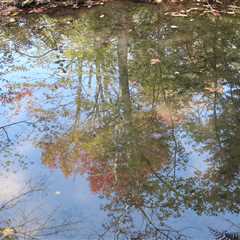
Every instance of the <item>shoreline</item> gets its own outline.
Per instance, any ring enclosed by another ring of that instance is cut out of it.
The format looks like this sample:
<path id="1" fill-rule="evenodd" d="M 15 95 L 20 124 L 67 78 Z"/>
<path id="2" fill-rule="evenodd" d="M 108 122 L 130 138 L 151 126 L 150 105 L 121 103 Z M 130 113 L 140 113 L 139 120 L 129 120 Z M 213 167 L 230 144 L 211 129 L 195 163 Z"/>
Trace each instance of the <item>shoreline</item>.
<path id="1" fill-rule="evenodd" d="M 30 14 L 34 13 L 39 14 L 53 11 L 61 8 L 70 9 L 87 9 L 98 6 L 104 5 L 110 2 L 114 2 L 115 0 L 75 0 L 65 0 L 61 1 L 55 0 L 14 0 L 0 3 L 0 16 L 8 18 L 23 14 Z M 189 2 L 189 1 L 184 2 L 180 0 L 165 1 L 163 0 L 131 0 L 129 1 L 138 4 L 146 4 L 157 5 L 162 8 L 168 10 L 165 15 L 171 15 L 175 17 L 186 17 L 196 13 L 200 15 L 204 15 L 209 14 L 216 16 L 227 15 L 240 15 L 240 5 L 237 1 L 233 1 L 227 5 L 223 4 L 225 3 L 218 2 L 210 5 L 209 3 L 203 0 L 199 2 L 198 0 Z M 123 0 L 124 2 L 129 0 Z"/>

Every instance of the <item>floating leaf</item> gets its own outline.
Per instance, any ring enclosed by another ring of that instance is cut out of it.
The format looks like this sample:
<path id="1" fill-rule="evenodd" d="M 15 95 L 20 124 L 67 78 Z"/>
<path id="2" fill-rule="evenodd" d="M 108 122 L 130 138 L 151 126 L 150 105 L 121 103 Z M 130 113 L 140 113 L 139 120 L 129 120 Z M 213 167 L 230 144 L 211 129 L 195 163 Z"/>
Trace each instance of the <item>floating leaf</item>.
<path id="1" fill-rule="evenodd" d="M 4 228 L 2 231 L 3 238 L 4 237 L 8 237 L 13 236 L 15 232 L 13 228 L 7 227 L 8 228 Z"/>
<path id="2" fill-rule="evenodd" d="M 156 58 L 155 59 L 151 59 L 151 65 L 159 64 L 160 63 L 160 59 Z"/>

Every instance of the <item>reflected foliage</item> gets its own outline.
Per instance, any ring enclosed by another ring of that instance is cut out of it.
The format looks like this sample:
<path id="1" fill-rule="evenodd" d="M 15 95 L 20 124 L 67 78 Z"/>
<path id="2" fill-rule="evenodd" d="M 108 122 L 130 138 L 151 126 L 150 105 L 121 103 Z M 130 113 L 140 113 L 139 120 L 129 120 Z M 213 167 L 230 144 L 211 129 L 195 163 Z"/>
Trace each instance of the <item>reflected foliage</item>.
<path id="1" fill-rule="evenodd" d="M 156 6 L 114 3 L 85 12 L 72 11 L 70 16 L 28 16 L 10 28 L 2 26 L 1 35 L 2 40 L 1 55 L 2 72 L 0 76 L 8 80 L 12 73 L 22 71 L 22 79 L 2 85 L 14 90 L 14 94 L 6 92 L 5 105 L 13 105 L 25 101 L 29 118 L 36 124 L 36 128 L 32 133 L 35 145 L 42 150 L 42 163 L 51 169 L 61 169 L 64 176 L 68 177 L 86 174 L 92 191 L 107 199 L 107 203 L 103 208 L 109 215 L 109 222 L 104 225 L 106 231 L 98 237 L 103 238 L 112 233 L 118 239 L 185 239 L 186 236 L 165 224 L 168 219 L 181 216 L 183 212 L 190 209 L 200 215 L 214 215 L 227 212 L 239 214 L 239 203 L 240 117 L 240 64 L 239 48 L 240 44 L 239 22 L 237 17 L 214 18 L 216 17 L 176 18 L 163 15 Z M 34 73 L 30 82 L 27 72 Z M 23 60 L 18 62 L 18 56 L 22 56 Z"/>

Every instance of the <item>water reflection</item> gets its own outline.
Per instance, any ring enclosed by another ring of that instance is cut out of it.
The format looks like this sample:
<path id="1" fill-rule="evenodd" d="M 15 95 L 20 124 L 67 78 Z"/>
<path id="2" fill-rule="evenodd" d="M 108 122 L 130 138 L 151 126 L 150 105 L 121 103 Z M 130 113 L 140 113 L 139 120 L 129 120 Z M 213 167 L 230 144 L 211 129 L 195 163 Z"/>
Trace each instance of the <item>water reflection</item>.
<path id="1" fill-rule="evenodd" d="M 1 193 L 0 206 L 1 224 L 0 233 L 1 239 L 7 240 L 28 239 L 43 239 L 47 237 L 49 239 L 62 239 L 63 235 L 65 239 L 69 238 L 74 239 L 78 231 L 80 220 L 76 216 L 72 216 L 69 214 L 65 217 L 61 214 L 62 208 L 61 206 L 55 206 L 54 210 L 50 206 L 50 201 L 43 201 L 40 196 L 43 195 L 47 200 L 47 188 L 44 182 L 34 183 L 30 180 L 26 182 L 22 179 L 16 182 L 16 176 L 12 175 L 7 175 L 1 183 L 5 190 L 5 191 Z M 56 194 L 60 194 L 57 191 Z"/>
<path id="2" fill-rule="evenodd" d="M 82 176 L 87 178 L 91 191 L 104 199 L 102 209 L 108 216 L 98 237 L 104 239 L 159 239 L 207 239 L 207 226 L 199 226 L 193 222 L 184 224 L 184 229 L 190 228 L 195 229 L 194 233 L 181 229 L 170 221 L 186 216 L 186 212 L 191 212 L 192 216 L 231 216 L 239 213 L 239 159 L 240 155 L 239 120 L 239 74 L 239 23 L 237 17 L 215 18 L 208 17 L 186 18 L 175 18 L 163 15 L 156 6 L 115 3 L 84 12 L 73 11 L 70 16 L 30 16 L 9 27 L 3 26 L 1 30 L 1 104 L 0 112 L 6 116 L 5 122 L 27 121 L 32 124 L 27 128 L 14 129 L 16 136 L 11 136 L 3 129 L 2 155 L 15 153 L 24 163 L 24 157 L 13 147 L 27 139 L 41 152 L 41 163 L 53 171 L 61 170 L 66 179 Z M 8 165 L 17 163 L 17 158 Z M 223 221 L 221 226 L 230 226 Z"/>

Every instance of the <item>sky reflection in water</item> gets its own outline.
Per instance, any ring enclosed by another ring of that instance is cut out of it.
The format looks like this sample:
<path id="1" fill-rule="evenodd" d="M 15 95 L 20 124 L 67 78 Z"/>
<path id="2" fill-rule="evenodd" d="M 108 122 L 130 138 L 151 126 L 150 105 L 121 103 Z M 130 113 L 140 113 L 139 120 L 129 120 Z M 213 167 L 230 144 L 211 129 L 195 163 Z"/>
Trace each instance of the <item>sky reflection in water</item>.
<path id="1" fill-rule="evenodd" d="M 235 17 L 214 18 L 210 17 L 176 18 L 166 16 L 155 6 L 114 3 L 87 11 L 73 11 L 66 15 L 31 15 L 10 26 L 2 25 L 0 32 L 0 76 L 1 126 L 16 122 L 20 123 L 2 128 L 0 144 L 1 169 L 0 182 L 4 189 L 0 194 L 0 211 L 1 229 L 7 226 L 16 228 L 16 234 L 21 231 L 37 238 L 64 239 L 158 239 L 168 236 L 172 239 L 210 239 L 208 227 L 224 230 L 238 230 L 231 222 L 239 225 L 239 159 L 240 155 L 239 100 L 240 86 L 239 43 L 239 20 Z M 30 193 L 18 200 L 6 208 L 6 202 L 31 189 Z M 45 228 L 37 229 L 40 224 Z"/>

